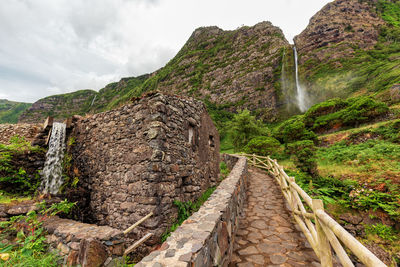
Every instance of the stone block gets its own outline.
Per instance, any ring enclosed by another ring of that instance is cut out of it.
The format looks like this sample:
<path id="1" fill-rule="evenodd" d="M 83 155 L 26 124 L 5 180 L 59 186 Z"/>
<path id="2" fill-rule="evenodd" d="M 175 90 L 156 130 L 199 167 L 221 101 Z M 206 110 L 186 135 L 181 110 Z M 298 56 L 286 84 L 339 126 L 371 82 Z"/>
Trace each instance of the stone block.
<path id="1" fill-rule="evenodd" d="M 49 116 L 50 117 L 47 117 L 43 125 L 43 131 L 47 132 L 51 129 L 53 124 L 54 118 Z"/>
<path id="2" fill-rule="evenodd" d="M 78 258 L 78 263 L 82 265 L 82 267 L 97 267 L 102 266 L 108 257 L 108 252 L 106 247 L 98 240 L 91 238 L 87 239 L 83 239 L 80 243 L 80 246 Z"/>

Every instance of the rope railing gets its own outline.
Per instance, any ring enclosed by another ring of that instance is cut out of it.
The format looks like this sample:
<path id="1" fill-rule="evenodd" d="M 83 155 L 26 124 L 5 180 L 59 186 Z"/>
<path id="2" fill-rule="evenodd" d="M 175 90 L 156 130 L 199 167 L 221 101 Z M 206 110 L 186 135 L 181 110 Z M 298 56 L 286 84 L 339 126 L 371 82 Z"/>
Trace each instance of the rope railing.
<path id="1" fill-rule="evenodd" d="M 265 170 L 273 176 L 281 188 L 282 192 L 290 207 L 295 220 L 304 234 L 307 240 L 315 252 L 323 267 L 333 267 L 332 249 L 334 250 L 341 264 L 345 267 L 355 267 L 345 249 L 346 248 L 352 252 L 362 263 L 369 267 L 381 267 L 387 266 L 324 211 L 323 201 L 319 199 L 313 199 L 303 190 L 296 183 L 294 178 L 288 176 L 280 165 L 269 157 L 246 154 L 239 154 L 245 156 L 248 160 L 249 165 Z"/>

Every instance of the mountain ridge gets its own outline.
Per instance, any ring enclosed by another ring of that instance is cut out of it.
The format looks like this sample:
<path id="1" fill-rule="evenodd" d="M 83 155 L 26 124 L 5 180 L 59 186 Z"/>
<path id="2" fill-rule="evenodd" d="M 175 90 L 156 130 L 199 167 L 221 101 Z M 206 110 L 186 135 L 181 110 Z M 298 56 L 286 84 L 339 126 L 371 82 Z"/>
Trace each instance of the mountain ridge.
<path id="1" fill-rule="evenodd" d="M 215 26 L 202 27 L 195 29 L 179 52 L 163 67 L 153 73 L 135 77 L 122 78 L 119 82 L 108 84 L 96 94 L 90 96 L 93 103 L 88 106 L 88 99 L 76 101 L 82 105 L 71 109 L 78 114 L 95 113 L 116 107 L 127 102 L 133 97 L 138 97 L 145 92 L 155 90 L 196 98 L 230 112 L 247 108 L 266 121 L 278 120 L 293 114 L 300 113 L 296 105 L 296 92 L 293 49 L 284 36 L 282 30 L 268 22 L 261 22 L 253 26 L 245 26 L 235 30 L 227 31 Z M 400 100 L 400 72 L 396 66 L 400 65 L 400 5 L 399 1 L 379 0 L 336 0 L 326 5 L 310 19 L 310 24 L 294 40 L 299 55 L 299 75 L 301 83 L 307 88 L 310 103 L 314 104 L 336 96 L 344 98 L 362 94 L 373 96 L 388 103 L 395 103 Z M 46 115 L 53 113 L 61 119 L 70 113 L 59 106 L 58 110 L 49 110 L 55 105 L 46 105 L 46 97 L 36 103 L 21 116 L 20 122 L 35 122 L 43 120 Z"/>

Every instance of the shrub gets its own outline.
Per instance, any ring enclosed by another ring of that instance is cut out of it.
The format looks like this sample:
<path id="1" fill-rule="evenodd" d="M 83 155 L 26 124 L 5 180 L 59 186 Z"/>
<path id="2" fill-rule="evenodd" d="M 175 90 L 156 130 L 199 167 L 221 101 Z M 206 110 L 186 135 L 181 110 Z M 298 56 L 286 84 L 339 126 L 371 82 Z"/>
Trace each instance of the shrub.
<path id="1" fill-rule="evenodd" d="M 341 112 L 341 117 L 343 121 L 344 125 L 354 126 L 360 123 L 366 122 L 384 114 L 388 112 L 389 109 L 387 105 L 381 102 L 375 100 L 369 97 L 361 97 L 357 98 L 352 98 L 347 101 L 349 106 Z"/>
<path id="2" fill-rule="evenodd" d="M 248 144 L 244 147 L 244 152 L 251 154 L 254 154 L 264 156 L 272 155 L 278 152 L 279 152 L 280 146 L 280 142 L 276 139 L 272 137 L 260 136 L 259 136 L 250 140 Z"/>
<path id="3" fill-rule="evenodd" d="M 321 116 L 329 114 L 334 113 L 346 107 L 346 102 L 343 100 L 339 98 L 335 98 L 320 103 L 312 106 L 304 115 L 304 120 L 307 127 L 313 127 L 314 124 L 316 119 Z"/>
<path id="4" fill-rule="evenodd" d="M 309 140 L 304 140 L 292 143 L 287 145 L 287 150 L 291 155 L 293 159 L 295 166 L 301 171 L 306 173 L 310 175 L 314 178 L 319 176 L 318 175 L 316 157 L 316 148 L 313 141 Z"/>
<path id="5" fill-rule="evenodd" d="M 249 110 L 245 109 L 237 114 L 235 114 L 232 120 L 228 125 L 229 129 L 230 137 L 233 143 L 235 150 L 239 151 L 244 148 L 251 139 L 258 136 L 262 133 L 262 127 L 260 121 L 256 120 L 255 116 L 251 115 Z"/>
<path id="6" fill-rule="evenodd" d="M 385 225 L 381 223 L 377 223 L 376 225 L 365 225 L 365 232 L 368 234 L 377 235 L 381 238 L 385 240 L 393 241 L 398 240 L 398 237 L 393 228 L 389 226 Z"/>
<path id="7" fill-rule="evenodd" d="M 273 136 L 280 141 L 284 143 L 290 143 L 302 140 L 311 140 L 317 143 L 317 137 L 315 133 L 307 129 L 304 120 L 304 116 L 295 116 L 280 124 L 277 128 L 275 128 Z"/>
<path id="8" fill-rule="evenodd" d="M 372 120 L 387 113 L 389 109 L 386 104 L 375 100 L 373 98 L 366 96 L 356 97 L 345 100 L 337 99 L 333 99 L 317 104 L 310 108 L 304 116 L 304 121 L 307 128 L 315 131 L 322 132 L 343 127 L 344 126 L 357 126 L 358 124 L 367 122 Z"/>

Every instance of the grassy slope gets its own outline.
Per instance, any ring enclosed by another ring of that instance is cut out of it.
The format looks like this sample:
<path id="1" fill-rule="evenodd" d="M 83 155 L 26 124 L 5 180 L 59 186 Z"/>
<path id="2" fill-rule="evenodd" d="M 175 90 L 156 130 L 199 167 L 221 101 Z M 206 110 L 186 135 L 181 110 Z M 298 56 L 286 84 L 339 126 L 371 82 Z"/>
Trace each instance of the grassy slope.
<path id="1" fill-rule="evenodd" d="M 0 100 L 0 123 L 17 123 L 18 121 L 19 116 L 27 109 L 32 105 L 28 103 L 15 102 L 6 100 Z"/>

